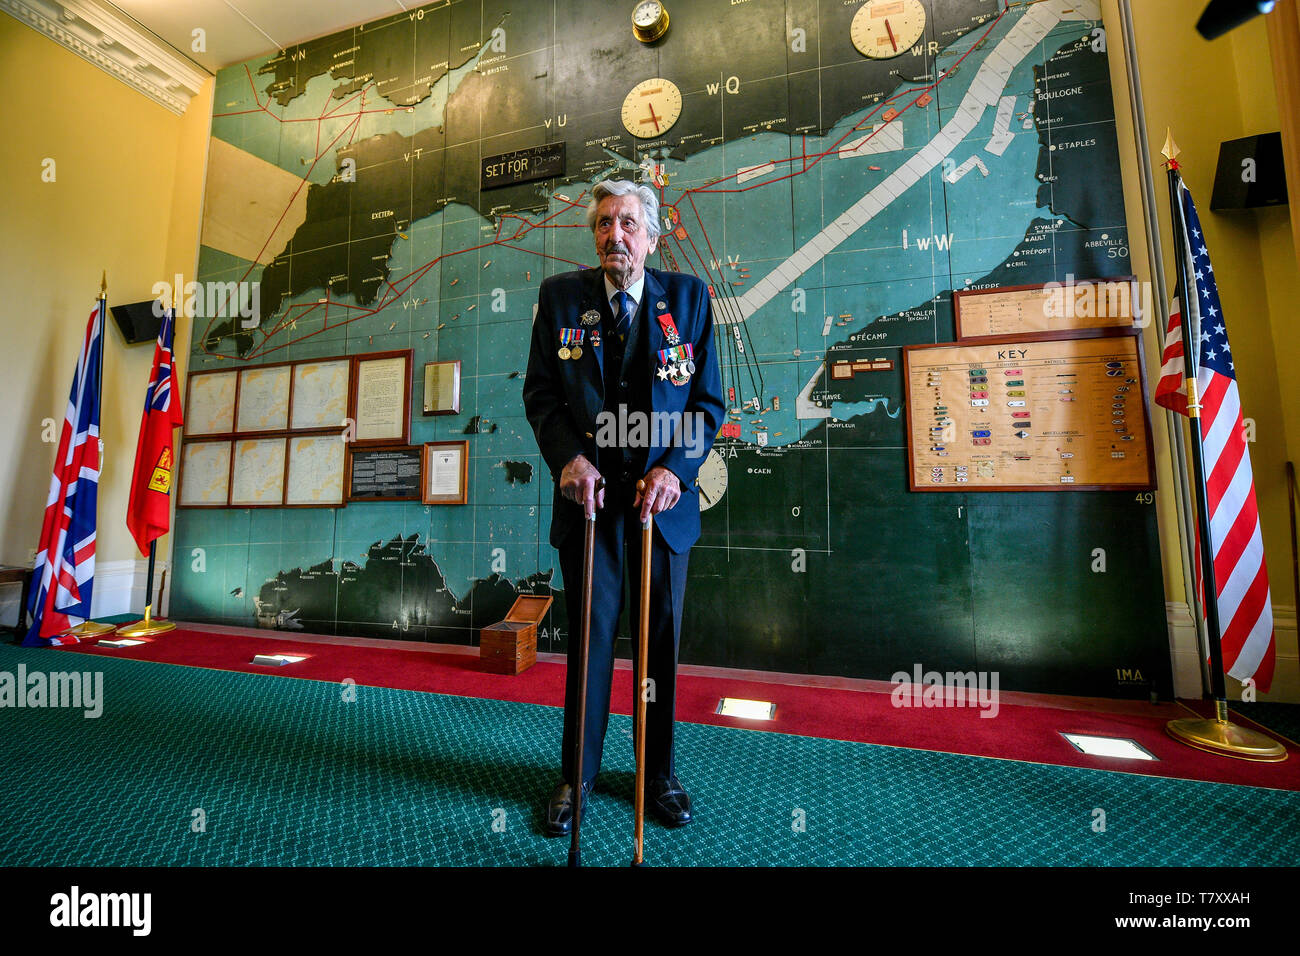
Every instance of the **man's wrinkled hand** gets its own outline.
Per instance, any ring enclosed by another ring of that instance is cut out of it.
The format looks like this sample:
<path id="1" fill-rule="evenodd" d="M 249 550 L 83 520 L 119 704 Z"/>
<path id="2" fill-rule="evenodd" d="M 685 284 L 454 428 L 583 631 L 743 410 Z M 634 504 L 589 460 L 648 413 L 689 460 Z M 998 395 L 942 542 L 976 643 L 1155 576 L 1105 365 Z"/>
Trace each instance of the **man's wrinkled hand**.
<path id="1" fill-rule="evenodd" d="M 604 507 L 604 483 L 600 472 L 582 455 L 578 455 L 565 465 L 560 476 L 560 486 L 562 497 L 584 506 L 584 516 L 591 519 L 595 511 Z"/>
<path id="2" fill-rule="evenodd" d="M 654 467 L 643 478 L 644 488 L 639 489 L 633 506 L 641 508 L 641 520 L 644 525 L 651 515 L 656 515 L 673 507 L 682 496 L 682 484 L 674 473 L 662 467 Z"/>

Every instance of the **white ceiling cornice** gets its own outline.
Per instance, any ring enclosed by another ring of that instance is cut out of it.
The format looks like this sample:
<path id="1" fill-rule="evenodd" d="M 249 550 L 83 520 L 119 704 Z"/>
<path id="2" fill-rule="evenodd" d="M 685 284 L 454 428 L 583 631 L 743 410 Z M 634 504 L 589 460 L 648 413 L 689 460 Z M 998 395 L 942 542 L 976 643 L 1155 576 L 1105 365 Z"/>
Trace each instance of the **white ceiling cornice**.
<path id="1" fill-rule="evenodd" d="M 0 0 L 1 9 L 175 113 L 182 114 L 209 74 L 174 53 L 105 8 L 85 0 Z"/>

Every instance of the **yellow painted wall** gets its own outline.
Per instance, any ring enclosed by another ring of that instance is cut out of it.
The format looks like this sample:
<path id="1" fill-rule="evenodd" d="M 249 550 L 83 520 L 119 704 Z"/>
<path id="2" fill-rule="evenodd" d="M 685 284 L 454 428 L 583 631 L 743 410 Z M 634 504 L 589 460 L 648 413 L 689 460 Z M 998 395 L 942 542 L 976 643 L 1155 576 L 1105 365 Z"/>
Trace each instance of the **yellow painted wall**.
<path id="1" fill-rule="evenodd" d="M 180 117 L 6 14 L 0 14 L 0 89 L 6 90 L 0 160 L 7 184 L 0 206 L 0 232 L 5 246 L 0 261 L 0 487 L 0 562 L 25 565 L 37 544 L 53 461 L 77 355 L 103 270 L 107 270 L 110 305 L 150 299 L 153 284 L 179 272 L 192 277 L 196 261 L 213 87 L 210 79 Z M 101 432 L 106 448 L 99 495 L 98 561 L 122 561 L 140 557 L 124 524 L 133 459 L 153 350 L 152 345 L 127 346 L 110 315 L 105 347 Z M 179 323 L 175 351 L 188 354 L 188 323 Z M 42 162 L 48 157 L 56 162 L 56 181 L 42 182 Z M 42 441 L 42 420 L 54 419 L 54 444 Z M 159 557 L 167 556 L 168 539 L 160 540 Z"/>
<path id="2" fill-rule="evenodd" d="M 1300 700 L 1288 510 L 1283 463 L 1300 458 L 1300 381 L 1295 372 L 1297 303 L 1300 299 L 1300 278 L 1286 209 L 1211 212 L 1209 207 L 1220 142 L 1279 129 L 1265 23 L 1261 17 L 1212 42 L 1203 40 L 1193 29 L 1204 3 L 1187 0 L 1133 0 L 1132 10 L 1150 151 L 1156 161 L 1169 127 L 1179 148 L 1184 179 L 1196 198 L 1229 328 L 1244 415 L 1256 422 L 1256 440 L 1250 449 L 1278 631 L 1278 669 L 1272 699 Z M 1181 554 L 1170 494 L 1160 505 L 1168 599 L 1184 600 Z M 1160 239 L 1167 269 L 1172 267 L 1172 242 L 1163 169 L 1156 168 Z M 1131 231 L 1141 230 L 1139 187 L 1125 178 Z M 1127 91 L 1116 83 L 1117 114 L 1127 108 Z M 1162 489 L 1168 464 L 1167 437 L 1156 436 L 1163 454 Z M 1159 351 L 1148 355 L 1148 372 L 1159 370 Z M 1300 201 L 1300 184 L 1290 184 L 1292 201 Z M 1146 269 L 1135 248 L 1135 268 Z M 1155 339 L 1153 329 L 1147 343 L 1149 354 Z"/>

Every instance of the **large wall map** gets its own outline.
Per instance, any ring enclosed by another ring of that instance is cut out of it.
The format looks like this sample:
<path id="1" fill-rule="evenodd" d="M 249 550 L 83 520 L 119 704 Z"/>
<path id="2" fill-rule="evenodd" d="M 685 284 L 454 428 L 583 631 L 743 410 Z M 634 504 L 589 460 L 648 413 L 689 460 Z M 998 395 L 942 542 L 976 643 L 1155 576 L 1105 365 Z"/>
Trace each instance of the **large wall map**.
<path id="1" fill-rule="evenodd" d="M 886 679 L 899 669 L 1000 670 L 1003 688 L 1136 696 L 1171 692 L 1156 523 L 1151 505 L 1125 492 L 916 494 L 908 491 L 901 346 L 953 340 L 952 291 L 1131 273 L 1105 40 L 1096 0 L 926 0 L 923 37 L 895 58 L 867 59 L 849 41 L 859 0 L 675 0 L 667 37 L 645 46 L 632 36 L 630 3 L 460 0 L 434 4 L 273 54 L 218 73 L 199 281 L 261 283 L 256 322 L 212 304 L 195 317 L 190 371 L 411 347 L 417 373 L 428 360 L 462 360 L 462 413 L 426 419 L 413 407 L 411 442 L 469 438 L 470 505 L 433 508 L 406 502 L 352 502 L 345 508 L 177 513 L 174 614 L 188 619 L 455 643 L 477 642 L 477 628 L 500 620 L 518 593 L 563 589 L 547 534 L 552 483 L 522 412 L 520 395 L 536 288 L 544 276 L 595 263 L 583 213 L 592 183 L 609 175 L 637 176 L 659 187 L 668 227 L 654 265 L 701 275 L 712 287 L 729 422 L 705 471 L 710 507 L 693 557 L 681 659 L 693 663 Z M 565 178 L 480 191 L 481 158 L 562 141 L 568 158 Z M 681 117 L 660 139 L 637 140 L 619 117 L 629 89 L 656 76 L 681 89 Z M 570 632 L 559 600 L 539 633 L 539 650 L 564 650 Z"/>

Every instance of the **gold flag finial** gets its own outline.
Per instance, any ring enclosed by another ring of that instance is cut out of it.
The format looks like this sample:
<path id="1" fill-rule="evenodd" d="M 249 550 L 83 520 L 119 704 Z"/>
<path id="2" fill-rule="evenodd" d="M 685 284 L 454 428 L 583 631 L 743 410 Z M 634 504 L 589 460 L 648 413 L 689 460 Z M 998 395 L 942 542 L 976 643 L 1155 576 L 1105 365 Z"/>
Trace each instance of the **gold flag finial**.
<path id="1" fill-rule="evenodd" d="M 1180 151 L 1173 139 L 1171 129 L 1167 127 L 1167 132 L 1166 139 L 1161 151 L 1167 160 L 1171 161 L 1175 160 Z"/>
<path id="2" fill-rule="evenodd" d="M 106 299 L 107 284 L 106 275 L 106 270 L 102 271 L 100 299 Z"/>

